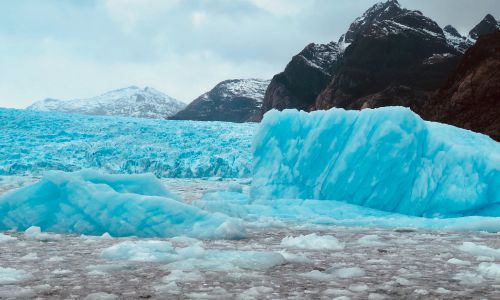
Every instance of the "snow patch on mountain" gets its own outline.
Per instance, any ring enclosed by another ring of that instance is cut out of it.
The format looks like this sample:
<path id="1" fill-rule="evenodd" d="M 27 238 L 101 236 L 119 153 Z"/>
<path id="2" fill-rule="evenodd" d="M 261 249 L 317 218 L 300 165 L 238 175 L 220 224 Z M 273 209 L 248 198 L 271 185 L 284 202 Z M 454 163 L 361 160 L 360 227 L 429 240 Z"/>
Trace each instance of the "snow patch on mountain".
<path id="1" fill-rule="evenodd" d="M 173 115 L 184 108 L 185 104 L 161 92 L 150 87 L 141 88 L 134 86 L 111 91 L 95 97 L 82 99 L 66 100 L 61 100 L 49 98 L 41 101 L 36 102 L 26 109 L 30 110 L 50 112 L 53 111 L 69 113 L 75 113 L 91 115 L 104 115 L 125 116 L 143 118 L 165 118 Z"/>

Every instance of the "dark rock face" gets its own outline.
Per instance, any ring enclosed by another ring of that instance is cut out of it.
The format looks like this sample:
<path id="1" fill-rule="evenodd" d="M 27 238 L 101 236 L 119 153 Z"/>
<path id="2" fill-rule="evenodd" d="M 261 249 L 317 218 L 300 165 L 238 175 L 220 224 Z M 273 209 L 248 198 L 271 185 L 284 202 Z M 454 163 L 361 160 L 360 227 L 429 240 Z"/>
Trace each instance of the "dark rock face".
<path id="1" fill-rule="evenodd" d="M 316 109 L 328 109 L 332 107 L 339 107 L 349 109 L 371 108 L 392 105 L 403 105 L 418 111 L 422 104 L 427 100 L 429 93 L 441 86 L 459 61 L 460 53 L 448 43 L 442 29 L 432 20 L 424 16 L 418 11 L 412 11 L 400 8 L 396 1 L 390 1 L 383 4 L 377 4 L 368 11 L 373 13 L 377 16 L 386 16 L 385 20 L 381 17 L 373 18 L 365 14 L 363 24 L 359 32 L 355 33 L 352 43 L 346 50 L 337 72 L 330 83 L 318 97 L 316 101 Z M 380 8 L 392 14 L 385 15 L 379 12 Z M 370 24 L 370 20 L 376 20 Z"/>
<path id="2" fill-rule="evenodd" d="M 464 57 L 458 68 L 452 73 L 448 82 L 425 106 L 422 116 L 430 120 L 450 124 L 486 134 L 500 142 L 500 30 L 495 33 L 480 37 L 477 43 L 465 53 Z"/>
<path id="3" fill-rule="evenodd" d="M 494 43 L 491 36 L 466 53 L 480 36 L 500 30 L 499 22 L 491 15 L 487 15 L 470 33 L 468 37 L 463 37 L 451 24 L 442 29 L 438 24 L 418 11 L 407 10 L 401 7 L 397 0 L 390 0 L 375 5 L 354 21 L 338 43 L 331 43 L 332 59 L 323 64 L 310 64 L 310 55 L 319 52 L 317 45 L 312 44 L 292 59 L 284 71 L 273 78 L 264 98 L 263 113 L 271 109 L 295 108 L 308 111 L 336 107 L 348 109 L 359 109 L 389 106 L 404 106 L 429 119 L 459 126 L 488 134 L 498 140 L 500 136 L 498 132 L 500 116 L 499 110 L 500 66 L 497 58 L 498 48 L 485 49 L 487 41 Z M 465 59 L 460 65 L 465 52 Z M 322 65 L 317 68 L 312 65 Z"/>
<path id="4" fill-rule="evenodd" d="M 309 110 L 314 107 L 316 98 L 320 92 L 324 89 L 331 79 L 342 51 L 341 47 L 336 42 L 332 42 L 328 44 L 310 44 L 297 55 L 293 57 L 290 63 L 286 66 L 285 71 L 274 76 L 266 92 L 262 108 L 263 113 L 273 108 L 279 109 L 294 108 L 305 110 Z"/>
<path id="5" fill-rule="evenodd" d="M 237 79 L 224 81 L 215 86 L 212 90 L 202 95 L 189 104 L 186 108 L 169 119 L 176 120 L 188 120 L 211 121 L 244 122 L 255 122 L 260 121 L 262 101 L 266 90 L 269 84 L 269 80 L 249 79 Z"/>
<path id="6" fill-rule="evenodd" d="M 490 14 L 488 14 L 484 19 L 469 32 L 469 37 L 472 39 L 477 40 L 480 36 L 490 34 L 495 32 L 495 31 L 500 29 L 500 23 Z"/>

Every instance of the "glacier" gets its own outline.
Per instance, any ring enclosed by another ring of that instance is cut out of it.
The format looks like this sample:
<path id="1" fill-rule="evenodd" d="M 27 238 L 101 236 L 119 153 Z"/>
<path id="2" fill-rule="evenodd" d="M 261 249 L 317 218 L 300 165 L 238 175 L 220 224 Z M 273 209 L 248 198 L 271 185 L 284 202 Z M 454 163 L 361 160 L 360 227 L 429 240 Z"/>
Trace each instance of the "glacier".
<path id="1" fill-rule="evenodd" d="M 228 178 L 247 177 L 251 176 L 251 142 L 257 125 L 252 123 L 240 124 L 217 122 L 205 122 L 154 120 L 120 117 L 87 116 L 74 114 L 37 112 L 25 110 L 5 109 L 0 108 L 0 175 L 42 176 L 45 171 L 56 170 L 71 172 L 91 168 L 98 169 L 109 173 L 126 174 L 152 173 L 159 177 L 191 178 L 220 177 Z"/>
<path id="2" fill-rule="evenodd" d="M 409 109 L 397 107 L 387 107 L 357 111 L 347 111 L 340 109 L 307 113 L 294 110 L 272 111 L 266 114 L 254 139 L 253 150 L 253 177 L 251 193 L 253 199 L 302 199 L 335 200 L 379 210 L 413 216 L 437 217 L 487 216 L 500 217 L 500 144 L 486 136 L 443 124 L 424 121 Z"/>
<path id="3" fill-rule="evenodd" d="M 70 173 L 56 171 L 48 172 L 40 181 L 32 185 L 21 188 L 0 196 L 0 230 L 27 230 L 27 234 L 37 233 L 41 230 L 53 232 L 93 235 L 101 235 L 106 233 L 112 236 L 165 237 L 186 236 L 209 239 L 216 238 L 236 239 L 245 237 L 245 230 L 238 221 L 219 213 L 209 213 L 181 201 L 164 188 L 162 182 L 152 175 L 108 175 L 89 170 Z"/>

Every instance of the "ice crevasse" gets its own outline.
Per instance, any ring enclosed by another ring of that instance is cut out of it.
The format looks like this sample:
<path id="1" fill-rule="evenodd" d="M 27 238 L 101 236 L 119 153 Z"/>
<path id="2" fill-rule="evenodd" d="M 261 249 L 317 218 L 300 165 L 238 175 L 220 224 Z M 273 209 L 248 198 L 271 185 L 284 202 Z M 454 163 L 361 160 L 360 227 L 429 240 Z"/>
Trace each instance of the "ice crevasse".
<path id="1" fill-rule="evenodd" d="M 25 230 L 32 226 L 38 226 L 44 231 L 98 235 L 108 233 L 113 236 L 170 237 L 182 235 L 199 238 L 241 238 L 245 236 L 245 231 L 238 221 L 220 213 L 210 213 L 182 202 L 165 188 L 161 182 L 152 175 L 108 175 L 89 170 L 70 173 L 55 171 L 49 172 L 37 183 L 14 191 L 0 197 L 0 230 Z"/>
<path id="2" fill-rule="evenodd" d="M 308 113 L 294 110 L 270 111 L 265 116 L 253 143 L 253 179 L 251 193 L 253 199 L 273 199 L 288 198 L 328 200 L 336 200 L 381 210 L 415 216 L 436 217 L 483 216 L 500 216 L 500 144 L 486 136 L 444 124 L 425 121 L 408 109 L 398 106 L 358 111 L 349 111 L 338 109 Z"/>

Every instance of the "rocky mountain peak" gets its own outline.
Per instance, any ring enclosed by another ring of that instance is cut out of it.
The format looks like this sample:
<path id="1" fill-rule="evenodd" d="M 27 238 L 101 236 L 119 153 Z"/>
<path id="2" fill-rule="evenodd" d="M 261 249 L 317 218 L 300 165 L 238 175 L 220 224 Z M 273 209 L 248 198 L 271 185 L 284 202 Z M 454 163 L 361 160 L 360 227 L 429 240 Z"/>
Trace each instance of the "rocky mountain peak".
<path id="1" fill-rule="evenodd" d="M 475 26 L 469 33 L 469 38 L 475 40 L 476 40 L 481 36 L 485 35 L 490 34 L 498 30 L 500 30 L 500 22 L 495 19 L 495 17 L 490 14 L 487 14 L 480 23 Z"/>
<path id="2" fill-rule="evenodd" d="M 456 28 L 451 25 L 448 25 L 443 28 L 443 30 L 444 32 L 454 37 L 461 38 L 462 38 L 462 36 L 458 31 Z"/>
<path id="3" fill-rule="evenodd" d="M 393 17 L 404 11 L 397 0 L 389 0 L 389 1 L 377 3 L 370 8 L 360 17 L 355 20 L 350 26 L 348 30 L 345 35 L 341 38 L 340 43 L 352 43 L 357 35 L 376 22 L 388 19 Z"/>

